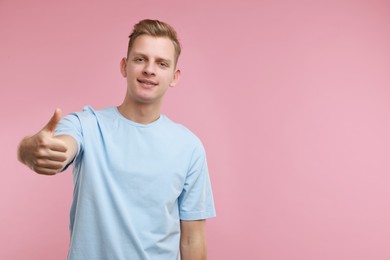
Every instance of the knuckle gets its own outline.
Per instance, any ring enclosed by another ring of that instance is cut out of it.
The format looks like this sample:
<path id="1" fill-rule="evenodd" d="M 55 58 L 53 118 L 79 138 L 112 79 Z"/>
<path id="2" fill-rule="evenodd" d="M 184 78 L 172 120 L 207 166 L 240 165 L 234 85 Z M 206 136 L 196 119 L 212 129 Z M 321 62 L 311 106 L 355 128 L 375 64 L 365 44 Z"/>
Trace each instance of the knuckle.
<path id="1" fill-rule="evenodd" d="M 38 146 L 43 148 L 47 148 L 48 147 L 48 143 L 46 139 L 42 139 L 38 140 Z"/>
<path id="2" fill-rule="evenodd" d="M 37 158 L 41 158 L 44 157 L 44 153 L 42 149 L 38 149 L 34 152 L 34 156 Z"/>
<path id="3" fill-rule="evenodd" d="M 31 168 L 34 172 L 39 173 L 42 171 L 35 165 L 34 165 L 32 166 L 31 167 Z"/>
<path id="4" fill-rule="evenodd" d="M 44 165 L 44 160 L 40 159 L 38 159 L 35 161 L 35 165 L 39 167 L 43 167 Z"/>

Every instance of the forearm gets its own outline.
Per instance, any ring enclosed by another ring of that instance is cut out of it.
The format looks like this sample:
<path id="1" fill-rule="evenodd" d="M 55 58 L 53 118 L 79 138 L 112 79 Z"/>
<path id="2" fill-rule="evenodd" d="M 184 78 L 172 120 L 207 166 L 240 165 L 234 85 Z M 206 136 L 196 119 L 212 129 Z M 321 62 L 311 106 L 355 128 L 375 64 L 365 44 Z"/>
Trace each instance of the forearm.
<path id="1" fill-rule="evenodd" d="M 206 260 L 207 258 L 206 242 L 205 233 L 205 220 L 197 220 L 195 221 L 181 221 L 181 231 L 180 246 L 181 260 Z"/>
<path id="2" fill-rule="evenodd" d="M 181 259 L 184 260 L 205 260 L 207 259 L 207 255 L 206 244 L 203 238 L 199 240 L 191 241 L 181 241 L 180 245 Z"/>

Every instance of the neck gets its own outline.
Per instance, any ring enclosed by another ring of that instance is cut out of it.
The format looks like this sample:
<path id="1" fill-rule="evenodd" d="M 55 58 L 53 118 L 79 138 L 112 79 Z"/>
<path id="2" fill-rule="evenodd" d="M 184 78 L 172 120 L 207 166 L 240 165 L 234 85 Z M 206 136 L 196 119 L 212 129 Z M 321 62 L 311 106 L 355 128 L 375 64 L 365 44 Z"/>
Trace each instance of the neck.
<path id="1" fill-rule="evenodd" d="M 135 122 L 142 124 L 148 124 L 153 122 L 157 120 L 160 116 L 160 106 L 155 104 L 150 104 L 138 103 L 136 104 L 132 102 L 126 102 L 126 100 L 118 107 L 118 111 L 126 118 Z"/>

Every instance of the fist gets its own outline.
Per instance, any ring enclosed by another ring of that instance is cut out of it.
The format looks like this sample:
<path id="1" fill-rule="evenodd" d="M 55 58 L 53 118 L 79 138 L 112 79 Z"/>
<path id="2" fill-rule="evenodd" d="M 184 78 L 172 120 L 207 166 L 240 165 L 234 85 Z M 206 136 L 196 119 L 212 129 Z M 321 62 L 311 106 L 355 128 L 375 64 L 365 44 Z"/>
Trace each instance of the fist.
<path id="1" fill-rule="evenodd" d="M 18 154 L 18 159 L 37 173 L 47 175 L 54 175 L 64 168 L 67 160 L 66 152 L 68 148 L 65 142 L 55 137 L 54 136 L 54 131 L 61 118 L 61 109 L 56 109 L 54 114 L 52 117 L 43 129 L 34 135 L 23 139 L 19 145 Z"/>

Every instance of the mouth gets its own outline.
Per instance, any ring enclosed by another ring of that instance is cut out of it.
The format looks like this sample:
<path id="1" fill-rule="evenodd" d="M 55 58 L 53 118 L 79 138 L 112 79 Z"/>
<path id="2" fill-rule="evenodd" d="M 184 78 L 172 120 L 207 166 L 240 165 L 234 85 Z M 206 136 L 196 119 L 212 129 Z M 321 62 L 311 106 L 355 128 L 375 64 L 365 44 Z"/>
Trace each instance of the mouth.
<path id="1" fill-rule="evenodd" d="M 137 79 L 137 80 L 143 88 L 149 89 L 154 87 L 154 86 L 158 85 L 158 83 L 152 80 L 146 79 Z"/>

